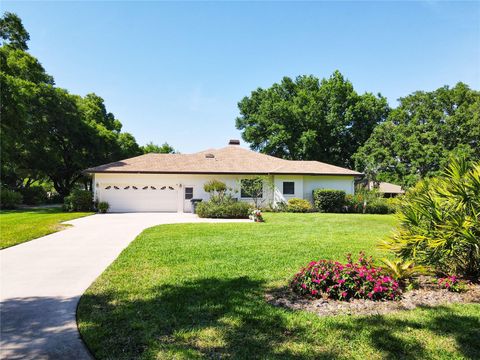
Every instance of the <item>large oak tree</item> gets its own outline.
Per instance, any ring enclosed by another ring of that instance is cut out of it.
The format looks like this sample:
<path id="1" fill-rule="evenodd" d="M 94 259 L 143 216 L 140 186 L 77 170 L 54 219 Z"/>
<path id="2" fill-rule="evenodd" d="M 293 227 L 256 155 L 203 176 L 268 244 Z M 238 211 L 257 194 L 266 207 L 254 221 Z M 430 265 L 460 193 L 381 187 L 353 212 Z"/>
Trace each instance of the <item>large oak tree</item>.
<path id="1" fill-rule="evenodd" d="M 368 139 L 376 125 L 385 120 L 389 111 L 387 100 L 380 95 L 376 96 L 370 93 L 360 95 L 355 91 L 351 82 L 345 79 L 339 71 L 335 71 L 330 78 L 320 80 L 313 76 L 299 76 L 294 80 L 285 76 L 280 83 L 276 83 L 267 89 L 258 88 L 238 103 L 240 115 L 236 120 L 237 129 L 242 130 L 242 136 L 252 149 L 271 155 L 287 159 L 304 160 L 318 160 L 341 166 L 353 167 L 352 155 Z"/>
<path id="2" fill-rule="evenodd" d="M 66 196 L 81 177 L 84 169 L 102 163 L 110 162 L 141 154 L 142 151 L 131 134 L 121 132 L 122 124 L 112 113 L 108 112 L 102 98 L 94 94 L 89 94 L 84 97 L 69 94 L 66 90 L 55 87 L 53 78 L 47 74 L 38 60 L 25 51 L 28 34 L 23 27 L 19 18 L 15 14 L 6 13 L 0 20 L 1 35 L 4 41 L 0 49 L 0 76 L 1 96 L 0 110 L 2 115 L 1 128 L 1 185 L 16 189 L 27 187 L 38 180 L 50 180 L 60 195 Z"/>
<path id="3" fill-rule="evenodd" d="M 412 185 L 421 178 L 438 175 L 439 171 L 452 156 L 460 156 L 472 160 L 480 161 L 480 92 L 471 89 L 463 83 L 459 83 L 452 88 L 445 86 L 431 92 L 418 91 L 399 100 L 399 106 L 390 113 L 388 120 L 377 127 L 370 138 L 358 151 L 354 156 L 357 169 L 364 172 L 372 179 L 397 183 L 406 186 Z"/>

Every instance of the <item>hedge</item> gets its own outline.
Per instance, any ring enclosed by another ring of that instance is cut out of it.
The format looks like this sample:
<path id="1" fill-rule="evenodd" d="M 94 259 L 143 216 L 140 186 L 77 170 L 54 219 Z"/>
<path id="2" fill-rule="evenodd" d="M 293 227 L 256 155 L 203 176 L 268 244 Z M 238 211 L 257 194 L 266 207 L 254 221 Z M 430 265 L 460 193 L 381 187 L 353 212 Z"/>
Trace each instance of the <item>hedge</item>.
<path id="1" fill-rule="evenodd" d="M 338 190 L 324 189 L 316 189 L 313 192 L 314 207 L 321 212 L 341 212 L 343 207 L 345 204 L 345 198 L 346 194 L 345 191 Z"/>
<path id="2" fill-rule="evenodd" d="M 251 210 L 251 206 L 247 203 L 243 202 L 233 202 L 220 204 L 209 201 L 198 203 L 196 210 L 196 214 L 201 218 L 248 218 Z"/>
<path id="3" fill-rule="evenodd" d="M 309 212 L 313 210 L 311 203 L 307 200 L 302 199 L 298 198 L 293 198 L 288 200 L 288 202 L 286 206 L 286 211 L 289 212 L 302 213 Z"/>

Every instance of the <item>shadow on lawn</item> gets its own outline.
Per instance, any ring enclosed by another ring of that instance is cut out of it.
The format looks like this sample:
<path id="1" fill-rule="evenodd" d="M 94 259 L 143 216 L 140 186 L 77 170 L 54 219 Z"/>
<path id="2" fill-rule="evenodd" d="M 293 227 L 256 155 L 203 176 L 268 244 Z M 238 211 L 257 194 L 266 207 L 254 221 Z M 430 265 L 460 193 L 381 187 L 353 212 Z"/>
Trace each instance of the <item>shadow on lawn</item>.
<path id="1" fill-rule="evenodd" d="M 147 301 L 120 301 L 118 295 L 95 296 L 86 294 L 82 297 L 79 308 L 79 319 L 87 324 L 88 328 L 83 329 L 82 334 L 88 345 L 97 358 L 156 358 L 157 352 L 162 351 L 172 354 L 182 354 L 184 358 L 224 358 L 247 359 L 266 358 L 289 359 L 302 359 L 306 358 L 280 346 L 286 341 L 295 342 L 295 337 L 302 338 L 308 335 L 305 328 L 288 329 L 281 311 L 270 306 L 263 299 L 263 283 L 246 277 L 223 279 L 210 278 L 187 282 L 176 286 L 168 285 L 160 286 L 152 292 L 156 295 Z M 320 359 L 331 359 L 337 357 L 334 352 L 312 354 L 311 358 Z"/>
<path id="2" fill-rule="evenodd" d="M 458 350 L 466 359 L 480 359 L 480 353 L 480 320 L 480 316 L 467 316 L 458 314 L 454 309 L 443 306 L 431 307 L 423 306 L 422 309 L 433 310 L 432 316 L 410 320 L 382 316 L 358 317 L 350 324 L 340 323 L 342 324 L 331 326 L 346 336 L 350 334 L 358 334 L 366 329 L 370 328 L 369 338 L 371 345 L 376 349 L 383 353 L 383 359 L 430 359 L 432 354 L 428 354 L 422 341 L 412 336 L 407 339 L 398 336 L 398 334 L 407 334 L 413 330 L 425 330 L 431 332 L 433 336 L 449 336 L 455 340 Z"/>
<path id="3" fill-rule="evenodd" d="M 466 358 L 480 358 L 480 348 L 476 341 L 480 338 L 479 317 L 462 316 L 447 308 L 435 308 L 435 313 L 427 320 L 412 321 L 383 316 L 367 317 L 340 318 L 338 322 L 319 319 L 320 325 L 316 327 L 316 332 L 304 321 L 296 321 L 294 326 L 288 326 L 284 310 L 272 307 L 264 301 L 264 283 L 244 277 L 229 279 L 206 278 L 175 285 L 164 285 L 150 291 L 148 300 L 131 300 L 124 294 L 83 295 L 79 309 L 79 318 L 85 324 L 82 334 L 93 352 L 98 358 L 156 358 L 160 350 L 172 357 L 181 353 L 185 358 L 284 359 L 333 359 L 348 356 L 341 347 L 321 352 L 306 352 L 305 343 L 322 346 L 322 339 L 332 332 L 343 341 L 355 340 L 360 332 L 366 333 L 371 346 L 379 351 L 383 357 L 390 359 L 404 358 L 417 359 L 429 358 L 423 343 L 412 337 L 407 341 L 395 335 L 412 329 L 424 329 L 436 335 L 449 335 L 454 337 L 460 350 Z"/>

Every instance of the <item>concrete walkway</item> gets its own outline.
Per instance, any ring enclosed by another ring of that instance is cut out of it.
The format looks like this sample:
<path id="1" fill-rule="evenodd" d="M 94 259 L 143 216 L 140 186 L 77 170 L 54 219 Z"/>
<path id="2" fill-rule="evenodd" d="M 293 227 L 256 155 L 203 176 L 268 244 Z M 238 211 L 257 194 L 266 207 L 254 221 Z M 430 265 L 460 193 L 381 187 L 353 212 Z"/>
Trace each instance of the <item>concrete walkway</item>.
<path id="1" fill-rule="evenodd" d="M 0 251 L 0 264 L 1 278 L 0 289 L 1 311 L 0 325 L 1 329 L 0 348 L 0 359 L 92 359 L 79 336 L 76 324 L 76 308 L 80 297 L 87 288 L 136 236 L 146 228 L 160 224 L 195 222 L 227 222 L 232 220 L 201 219 L 191 214 L 161 213 L 128 213 L 95 215 L 66 222 L 74 226 L 65 230 Z"/>

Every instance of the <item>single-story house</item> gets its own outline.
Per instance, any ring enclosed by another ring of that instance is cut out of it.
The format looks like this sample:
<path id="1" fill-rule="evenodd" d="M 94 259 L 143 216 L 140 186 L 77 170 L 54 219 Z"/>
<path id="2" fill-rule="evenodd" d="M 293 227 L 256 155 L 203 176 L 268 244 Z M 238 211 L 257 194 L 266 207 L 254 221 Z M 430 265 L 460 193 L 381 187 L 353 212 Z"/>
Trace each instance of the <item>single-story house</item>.
<path id="1" fill-rule="evenodd" d="M 204 191 L 204 184 L 213 179 L 223 181 L 241 201 L 253 201 L 242 190 L 242 181 L 257 176 L 264 176 L 271 185 L 263 187 L 262 205 L 284 202 L 291 198 L 302 198 L 312 201 L 312 191 L 319 188 L 344 190 L 348 194 L 354 194 L 354 180 L 362 175 L 361 173 L 348 169 L 316 161 L 300 161 L 286 160 L 262 154 L 240 147 L 238 140 L 231 140 L 228 146 L 220 149 L 211 149 L 191 154 L 159 154 L 151 153 L 87 169 L 86 172 L 93 176 L 94 199 L 109 202 L 111 212 L 192 212 L 191 199 L 209 199 L 209 194 Z"/>
<path id="2" fill-rule="evenodd" d="M 405 192 L 400 185 L 384 182 L 376 182 L 371 181 L 369 184 L 368 189 L 370 190 L 377 189 L 379 193 L 383 194 L 384 197 L 396 197 L 396 196 L 404 194 Z"/>

